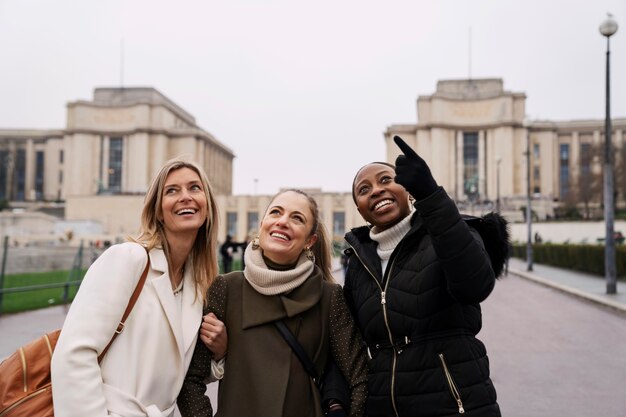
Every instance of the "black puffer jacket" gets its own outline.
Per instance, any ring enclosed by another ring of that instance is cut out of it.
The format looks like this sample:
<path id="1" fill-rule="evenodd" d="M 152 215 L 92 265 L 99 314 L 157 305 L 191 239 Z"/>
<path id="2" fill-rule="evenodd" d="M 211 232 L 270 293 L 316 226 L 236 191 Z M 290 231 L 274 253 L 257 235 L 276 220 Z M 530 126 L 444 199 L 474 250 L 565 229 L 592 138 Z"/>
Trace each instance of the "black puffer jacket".
<path id="1" fill-rule="evenodd" d="M 432 195 L 416 204 L 410 230 L 393 252 L 384 276 L 376 249 L 376 243 L 370 239 L 368 227 L 355 228 L 346 235 L 350 257 L 344 289 L 345 295 L 369 348 L 372 357 L 369 363 L 369 396 L 365 414 L 371 417 L 380 416 L 453 416 L 462 413 L 466 416 L 500 416 L 495 390 L 489 377 L 489 366 L 485 346 L 474 336 L 481 330 L 481 310 L 479 304 L 493 291 L 496 275 L 479 233 L 461 217 L 454 203 L 442 188 Z M 505 222 L 500 218 L 503 233 L 493 233 L 502 238 L 502 242 L 489 242 L 491 247 L 504 248 L 506 256 L 507 235 Z M 496 256 L 498 274 L 503 259 Z"/>

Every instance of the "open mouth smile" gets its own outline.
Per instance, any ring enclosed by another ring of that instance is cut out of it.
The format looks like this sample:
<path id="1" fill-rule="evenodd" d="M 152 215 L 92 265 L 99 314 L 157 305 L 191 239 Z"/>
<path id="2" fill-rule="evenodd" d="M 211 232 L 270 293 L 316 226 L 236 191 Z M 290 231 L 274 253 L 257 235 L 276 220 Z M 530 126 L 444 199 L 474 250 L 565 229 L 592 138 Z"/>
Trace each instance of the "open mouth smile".
<path id="1" fill-rule="evenodd" d="M 271 237 L 276 238 L 287 241 L 291 240 L 290 239 L 287 235 L 277 232 L 274 232 L 270 233 L 270 235 Z"/>
<path id="2" fill-rule="evenodd" d="M 183 215 L 194 214 L 199 210 L 190 208 L 185 208 L 180 210 L 179 210 L 175 213 L 178 215 Z"/>
<path id="3" fill-rule="evenodd" d="M 373 208 L 373 211 L 378 211 L 385 207 L 386 207 L 394 203 L 393 200 L 389 199 L 384 199 L 375 204 Z"/>

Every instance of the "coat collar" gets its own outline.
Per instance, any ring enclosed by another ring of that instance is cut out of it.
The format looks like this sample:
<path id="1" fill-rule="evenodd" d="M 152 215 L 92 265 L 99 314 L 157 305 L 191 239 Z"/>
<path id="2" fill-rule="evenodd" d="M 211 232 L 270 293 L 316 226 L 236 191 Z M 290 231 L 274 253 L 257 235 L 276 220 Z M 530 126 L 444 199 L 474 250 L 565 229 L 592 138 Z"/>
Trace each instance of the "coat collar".
<path id="1" fill-rule="evenodd" d="M 345 235 L 345 240 L 353 249 L 356 253 L 358 257 L 367 269 L 375 273 L 377 281 L 382 282 L 383 274 L 381 263 L 376 251 L 377 243 L 370 238 L 370 226 L 361 226 L 353 229 Z M 423 218 L 416 211 L 412 214 L 411 223 L 411 227 L 402 240 L 403 241 L 417 233 L 425 231 Z M 395 256 L 396 248 L 391 256 Z"/>
<path id="2" fill-rule="evenodd" d="M 197 333 L 201 323 L 202 311 L 202 304 L 201 297 L 196 297 L 196 290 L 193 275 L 193 268 L 189 258 L 185 266 L 184 283 L 184 289 L 182 292 L 182 308 L 180 311 L 172 290 L 169 274 L 167 260 L 162 249 L 155 248 L 151 250 L 149 254 L 151 263 L 151 268 L 157 275 L 150 279 L 165 314 L 179 350 L 182 356 L 195 344 Z"/>
<path id="3" fill-rule="evenodd" d="M 321 298 L 323 281 L 321 272 L 316 266 L 312 273 L 304 282 L 304 283 L 289 293 L 270 296 L 263 295 L 259 293 L 249 284 L 245 278 L 241 280 L 242 284 L 243 326 L 244 329 L 286 318 L 295 316 L 309 309 L 319 302 Z"/>

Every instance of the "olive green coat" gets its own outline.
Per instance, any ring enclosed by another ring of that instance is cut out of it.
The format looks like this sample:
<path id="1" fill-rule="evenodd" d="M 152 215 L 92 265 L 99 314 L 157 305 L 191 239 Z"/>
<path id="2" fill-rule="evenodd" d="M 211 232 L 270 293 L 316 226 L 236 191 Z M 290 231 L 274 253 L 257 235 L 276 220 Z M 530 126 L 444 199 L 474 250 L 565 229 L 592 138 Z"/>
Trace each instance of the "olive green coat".
<path id="1" fill-rule="evenodd" d="M 316 267 L 310 277 L 299 287 L 289 293 L 272 296 L 261 295 L 252 288 L 240 271 L 218 277 L 209 291 L 209 307 L 205 313 L 212 311 L 225 323 L 228 333 L 228 354 L 225 367 L 225 375 L 219 387 L 217 416 L 222 417 L 318 417 L 322 415 L 318 389 L 275 326 L 274 321 L 283 319 L 312 360 L 321 376 L 328 358 L 332 355 L 346 378 L 351 389 L 351 405 L 350 416 L 362 416 L 366 397 L 367 376 L 365 347 L 345 302 L 340 285 L 323 281 L 321 272 Z M 199 339 L 178 400 L 178 405 L 183 417 L 206 417 L 212 414 L 210 401 L 204 394 L 206 388 L 203 382 L 210 370 L 210 352 Z"/>

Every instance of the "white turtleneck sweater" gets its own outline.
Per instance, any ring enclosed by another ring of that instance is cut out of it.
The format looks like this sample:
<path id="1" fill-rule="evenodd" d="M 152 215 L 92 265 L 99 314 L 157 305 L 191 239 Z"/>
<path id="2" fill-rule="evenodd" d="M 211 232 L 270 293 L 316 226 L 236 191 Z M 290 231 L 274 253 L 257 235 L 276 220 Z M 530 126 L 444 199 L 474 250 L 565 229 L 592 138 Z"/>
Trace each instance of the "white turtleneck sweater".
<path id="1" fill-rule="evenodd" d="M 387 266 L 390 256 L 395 248 L 410 229 L 411 225 L 411 219 L 414 212 L 413 209 L 405 218 L 395 225 L 387 229 L 380 231 L 375 225 L 370 231 L 370 238 L 374 241 L 378 243 L 377 248 L 377 253 L 380 259 L 383 273 L 386 271 Z"/>

